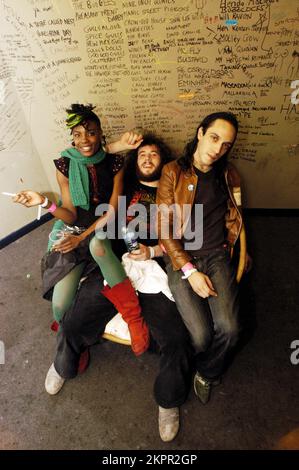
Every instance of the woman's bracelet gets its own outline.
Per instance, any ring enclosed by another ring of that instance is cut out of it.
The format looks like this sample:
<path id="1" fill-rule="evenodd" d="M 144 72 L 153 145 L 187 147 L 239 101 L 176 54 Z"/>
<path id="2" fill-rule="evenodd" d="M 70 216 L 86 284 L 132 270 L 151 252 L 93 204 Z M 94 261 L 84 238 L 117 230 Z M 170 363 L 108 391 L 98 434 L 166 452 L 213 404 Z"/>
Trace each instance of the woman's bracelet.
<path id="1" fill-rule="evenodd" d="M 57 204 L 56 206 L 55 202 L 52 202 L 51 206 L 46 210 L 51 213 L 53 213 L 57 208 Z"/>
<path id="2" fill-rule="evenodd" d="M 44 196 L 45 199 L 43 203 L 39 205 L 42 207 L 43 208 L 44 208 L 48 205 L 49 201 L 47 197 L 48 196 Z"/>

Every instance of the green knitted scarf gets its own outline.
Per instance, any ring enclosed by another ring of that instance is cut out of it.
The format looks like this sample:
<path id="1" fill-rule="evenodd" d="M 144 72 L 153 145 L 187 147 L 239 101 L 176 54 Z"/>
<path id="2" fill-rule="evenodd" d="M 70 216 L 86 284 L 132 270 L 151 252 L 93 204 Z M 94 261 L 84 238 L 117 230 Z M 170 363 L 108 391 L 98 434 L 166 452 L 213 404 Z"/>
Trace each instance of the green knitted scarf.
<path id="1" fill-rule="evenodd" d="M 71 198 L 74 206 L 78 206 L 88 211 L 90 207 L 89 188 L 89 179 L 87 165 L 100 163 L 104 159 L 106 155 L 105 151 L 101 148 L 97 153 L 90 157 L 84 157 L 76 148 L 70 148 L 61 152 L 61 156 L 70 159 L 69 172 L 69 183 Z"/>

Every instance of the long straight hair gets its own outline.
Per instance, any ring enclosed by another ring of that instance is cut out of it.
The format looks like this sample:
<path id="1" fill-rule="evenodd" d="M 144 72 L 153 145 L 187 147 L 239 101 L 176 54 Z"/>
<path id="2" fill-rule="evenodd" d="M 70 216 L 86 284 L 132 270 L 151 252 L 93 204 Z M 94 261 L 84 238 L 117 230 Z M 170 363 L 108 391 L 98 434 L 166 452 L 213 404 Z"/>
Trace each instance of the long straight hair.
<path id="1" fill-rule="evenodd" d="M 227 112 L 217 112 L 209 115 L 204 118 L 197 128 L 195 136 L 185 147 L 183 155 L 177 161 L 184 171 L 190 170 L 192 167 L 194 154 L 197 148 L 198 142 L 198 132 L 201 127 L 204 135 L 209 127 L 218 119 L 224 120 L 232 124 L 236 131 L 236 136 L 238 131 L 238 122 L 236 117 L 233 113 Z M 212 166 L 215 168 L 217 178 L 220 180 L 222 179 L 224 172 L 227 166 L 227 160 L 230 149 Z"/>

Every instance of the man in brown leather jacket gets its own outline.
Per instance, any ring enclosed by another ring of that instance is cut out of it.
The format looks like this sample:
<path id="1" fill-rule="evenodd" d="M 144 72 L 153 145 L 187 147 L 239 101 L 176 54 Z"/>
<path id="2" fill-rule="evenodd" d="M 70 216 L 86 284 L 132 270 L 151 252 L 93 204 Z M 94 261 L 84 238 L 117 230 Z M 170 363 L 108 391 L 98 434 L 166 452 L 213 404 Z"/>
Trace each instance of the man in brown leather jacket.
<path id="1" fill-rule="evenodd" d="M 227 156 L 235 141 L 238 129 L 238 121 L 232 113 L 220 112 L 207 116 L 200 124 L 193 140 L 187 145 L 183 157 L 164 166 L 157 194 L 157 203 L 159 207 L 159 237 L 167 253 L 166 260 L 170 287 L 181 315 L 190 334 L 195 353 L 196 369 L 194 380 L 194 391 L 203 404 L 208 403 L 212 385 L 218 384 L 227 362 L 227 357 L 236 343 L 239 331 L 238 317 L 239 305 L 235 273 L 230 260 L 230 250 L 236 242 L 242 228 L 240 181 L 236 168 L 227 163 Z M 189 209 L 188 217 L 184 216 L 184 203 Z"/>

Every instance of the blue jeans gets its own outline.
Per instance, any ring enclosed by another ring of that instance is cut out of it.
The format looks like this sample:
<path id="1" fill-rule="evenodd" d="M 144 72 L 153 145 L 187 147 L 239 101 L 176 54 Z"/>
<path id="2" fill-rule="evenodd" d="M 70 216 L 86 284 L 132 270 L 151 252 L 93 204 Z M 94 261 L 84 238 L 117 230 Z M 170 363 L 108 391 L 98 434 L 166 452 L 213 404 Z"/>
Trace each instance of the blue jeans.
<path id="1" fill-rule="evenodd" d="M 189 332 L 195 352 L 195 363 L 197 371 L 206 379 L 214 379 L 221 375 L 226 365 L 227 356 L 237 341 L 239 330 L 238 318 L 239 308 L 239 302 L 238 289 L 233 268 L 228 251 L 221 247 L 206 255 L 194 258 L 194 263 L 199 271 L 209 276 L 218 295 L 217 297 L 202 298 L 194 292 L 188 280 L 183 280 L 181 271 L 174 271 L 169 259 L 166 259 L 169 285 L 175 299 L 177 307 Z"/>

